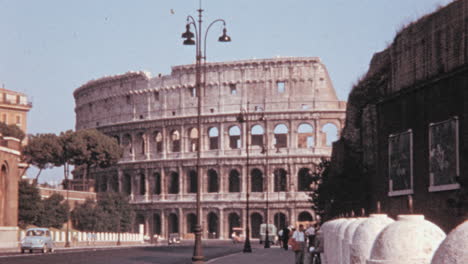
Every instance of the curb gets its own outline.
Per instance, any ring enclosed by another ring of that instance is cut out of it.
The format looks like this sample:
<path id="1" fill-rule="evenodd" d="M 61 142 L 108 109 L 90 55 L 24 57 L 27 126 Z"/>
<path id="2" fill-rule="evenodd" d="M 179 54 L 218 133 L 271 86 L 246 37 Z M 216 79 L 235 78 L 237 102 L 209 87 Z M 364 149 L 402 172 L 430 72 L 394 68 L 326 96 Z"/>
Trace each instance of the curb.
<path id="1" fill-rule="evenodd" d="M 222 259 L 236 255 L 243 253 L 241 252 L 235 252 L 237 253 L 233 253 L 223 256 L 208 260 L 209 261 L 205 262 L 206 264 L 211 263 L 212 263 L 221 259 Z"/>

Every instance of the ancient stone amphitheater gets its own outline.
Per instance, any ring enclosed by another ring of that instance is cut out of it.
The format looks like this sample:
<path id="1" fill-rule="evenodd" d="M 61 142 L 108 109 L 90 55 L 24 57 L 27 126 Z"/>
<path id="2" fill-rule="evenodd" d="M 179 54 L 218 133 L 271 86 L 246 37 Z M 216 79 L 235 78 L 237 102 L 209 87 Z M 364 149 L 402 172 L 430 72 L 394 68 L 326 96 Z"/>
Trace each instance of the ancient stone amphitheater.
<path id="1" fill-rule="evenodd" d="M 309 176 L 323 157 L 331 157 L 331 142 L 340 132 L 344 123 L 346 103 L 338 100 L 330 78 L 324 64 L 317 57 L 258 59 L 229 62 L 207 63 L 204 70 L 205 82 L 201 103 L 201 133 L 197 132 L 197 97 L 195 87 L 195 65 L 174 66 L 170 75 L 151 76 L 144 72 L 130 72 L 89 81 L 74 91 L 76 105 L 76 129 L 96 128 L 117 139 L 124 149 L 124 155 L 118 165 L 108 169 L 91 172 L 98 192 L 118 191 L 127 193 L 137 212 L 135 224 L 145 224 L 145 232 L 150 235 L 159 234 L 165 237 L 172 233 L 178 233 L 183 237 L 190 237 L 196 221 L 195 194 L 197 187 L 196 161 L 197 153 L 197 137 L 201 135 L 201 154 L 202 210 L 201 221 L 205 238 L 229 238 L 233 227 L 243 226 L 246 221 L 246 203 L 247 181 L 250 180 L 250 218 L 252 238 L 259 237 L 260 224 L 265 222 L 268 198 L 268 222 L 280 227 L 300 221 L 312 221 L 316 217 L 308 200 Z M 249 159 L 246 152 L 246 141 L 249 146 Z"/>

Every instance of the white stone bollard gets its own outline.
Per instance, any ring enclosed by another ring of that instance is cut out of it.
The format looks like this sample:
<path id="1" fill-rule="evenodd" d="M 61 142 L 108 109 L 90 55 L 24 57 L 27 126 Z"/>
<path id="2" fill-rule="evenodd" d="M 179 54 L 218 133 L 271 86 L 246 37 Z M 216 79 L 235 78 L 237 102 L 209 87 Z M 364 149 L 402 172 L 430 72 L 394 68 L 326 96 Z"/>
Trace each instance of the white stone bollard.
<path id="1" fill-rule="evenodd" d="M 325 238 L 325 244 L 328 248 L 324 249 L 326 255 L 327 263 L 330 264 L 338 264 L 339 262 L 339 258 L 337 255 L 338 248 L 337 247 L 337 241 L 338 239 L 337 234 L 340 224 L 347 221 L 347 219 L 341 218 L 332 221 L 328 232 L 328 236 L 326 237 Z"/>
<path id="2" fill-rule="evenodd" d="M 358 226 L 368 218 L 356 218 L 356 220 L 349 224 L 345 231 L 344 237 L 342 241 L 342 263 L 345 264 L 350 264 L 350 248 L 352 244 L 352 240 L 355 232 Z"/>
<path id="3" fill-rule="evenodd" d="M 468 264 L 468 220 L 465 220 L 464 222 L 451 231 L 436 251 L 432 260 L 431 264 Z"/>
<path id="4" fill-rule="evenodd" d="M 322 255 L 321 253 L 321 262 L 324 264 L 328 264 L 326 256 L 327 248 L 328 248 L 328 244 L 326 240 L 326 237 L 330 235 L 330 230 L 332 225 L 331 221 L 327 221 L 321 226 L 322 236 L 322 240 L 324 251 Z"/>
<path id="5" fill-rule="evenodd" d="M 348 226 L 353 223 L 357 219 L 355 218 L 348 218 L 347 221 L 341 223 L 338 228 L 336 234 L 336 243 L 337 247 L 336 249 L 338 264 L 342 264 L 345 263 L 343 254 L 344 242 L 345 244 L 344 238 L 345 232 Z"/>
<path id="6" fill-rule="evenodd" d="M 373 244 L 377 236 L 383 229 L 394 221 L 385 214 L 371 214 L 368 219 L 364 220 L 356 229 L 353 236 L 351 245 L 350 250 L 350 264 L 365 264 L 367 259 L 370 255 Z"/>
<path id="7" fill-rule="evenodd" d="M 382 230 L 375 240 L 372 248 L 370 257 L 366 263 L 369 264 L 429 264 L 435 251 L 446 236 L 444 232 L 436 225 L 424 219 L 424 215 L 399 215 L 396 222 L 389 225 Z"/>

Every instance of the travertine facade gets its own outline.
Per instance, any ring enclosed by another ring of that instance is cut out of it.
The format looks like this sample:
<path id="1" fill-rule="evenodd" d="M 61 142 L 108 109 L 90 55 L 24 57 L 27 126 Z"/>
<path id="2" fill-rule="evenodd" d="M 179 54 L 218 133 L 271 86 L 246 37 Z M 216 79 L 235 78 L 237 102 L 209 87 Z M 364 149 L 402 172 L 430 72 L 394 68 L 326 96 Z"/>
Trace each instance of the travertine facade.
<path id="1" fill-rule="evenodd" d="M 269 199 L 269 222 L 278 226 L 316 218 L 305 191 L 309 188 L 308 176 L 321 159 L 331 155 L 330 136 L 323 132 L 323 126 L 334 126 L 339 134 L 343 125 L 346 103 L 338 100 L 326 69 L 319 58 L 277 58 L 216 63 L 207 63 L 205 72 L 206 80 L 202 95 L 201 165 L 202 177 L 202 221 L 205 237 L 227 238 L 234 226 L 242 226 L 246 219 L 246 204 L 247 178 L 251 183 L 251 213 L 252 237 L 258 237 L 260 224 L 264 221 L 266 214 L 266 199 Z M 136 223 L 146 223 L 148 233 L 155 233 L 166 236 L 170 233 L 178 233 L 187 238 L 196 220 L 195 211 L 197 133 L 197 96 L 194 88 L 195 76 L 194 65 L 173 66 L 171 75 L 152 77 L 143 72 L 132 72 L 91 81 L 78 88 L 74 93 L 76 104 L 76 129 L 96 128 L 109 135 L 116 137 L 124 149 L 124 156 L 116 167 L 92 173 L 96 181 L 96 191 L 120 191 L 128 193 L 138 213 Z M 246 135 L 250 136 L 249 167 L 247 169 Z M 238 117 L 242 112 L 245 122 L 240 123 Z"/>

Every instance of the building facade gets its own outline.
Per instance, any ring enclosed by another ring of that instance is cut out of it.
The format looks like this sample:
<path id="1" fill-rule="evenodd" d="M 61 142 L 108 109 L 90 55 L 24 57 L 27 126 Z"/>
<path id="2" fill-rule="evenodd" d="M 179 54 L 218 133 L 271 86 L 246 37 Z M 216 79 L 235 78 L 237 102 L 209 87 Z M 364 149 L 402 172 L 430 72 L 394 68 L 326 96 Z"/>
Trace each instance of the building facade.
<path id="1" fill-rule="evenodd" d="M 26 135 L 27 131 L 27 114 L 33 105 L 28 101 L 26 94 L 10 90 L 4 88 L 0 88 L 0 122 L 6 123 L 8 125 L 14 124 L 21 128 Z"/>
<path id="2" fill-rule="evenodd" d="M 316 220 L 307 193 L 310 183 L 309 177 L 320 160 L 331 155 L 331 141 L 341 130 L 344 120 L 346 103 L 338 100 L 325 66 L 318 58 L 276 58 L 214 63 L 207 63 L 204 70 L 205 84 L 201 96 L 201 131 L 197 131 L 197 96 L 195 88 L 195 65 L 174 66 L 170 75 L 160 75 L 153 78 L 145 72 L 131 72 L 90 81 L 75 90 L 76 129 L 96 128 L 108 135 L 115 137 L 124 149 L 123 157 L 117 166 L 108 169 L 92 170 L 91 174 L 97 191 L 118 191 L 128 193 L 137 212 L 135 224 L 145 224 L 147 233 L 166 236 L 170 233 L 178 233 L 183 237 L 190 237 L 196 222 L 195 194 L 197 187 L 196 159 L 198 147 L 196 138 L 201 137 L 201 187 L 202 214 L 200 219 L 206 238 L 229 238 L 233 227 L 244 226 L 246 217 L 250 217 L 252 238 L 258 237 L 260 224 L 265 222 L 267 216 L 266 203 L 268 199 L 268 222 L 280 227 L 300 221 Z M 246 215 L 246 191 L 250 193 L 250 216 Z"/>

